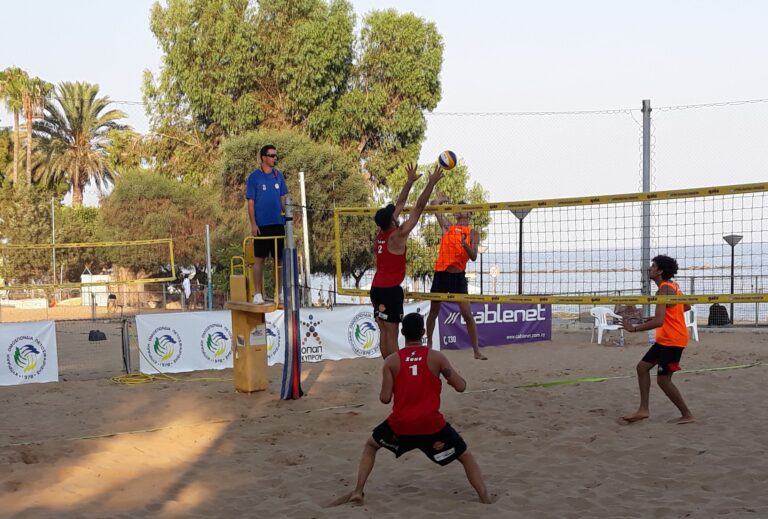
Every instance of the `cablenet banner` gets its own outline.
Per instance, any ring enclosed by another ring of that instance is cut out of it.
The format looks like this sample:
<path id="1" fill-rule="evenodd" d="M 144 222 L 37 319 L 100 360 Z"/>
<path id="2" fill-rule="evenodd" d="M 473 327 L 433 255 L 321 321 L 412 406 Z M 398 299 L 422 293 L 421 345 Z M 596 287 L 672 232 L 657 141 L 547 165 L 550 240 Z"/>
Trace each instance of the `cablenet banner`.
<path id="1" fill-rule="evenodd" d="M 472 303 L 470 307 L 478 329 L 479 346 L 497 346 L 510 344 L 551 340 L 552 323 L 551 318 L 551 305 L 480 303 Z M 438 318 L 441 349 L 458 349 L 471 348 L 466 323 L 460 313 L 458 304 L 443 302 Z"/>

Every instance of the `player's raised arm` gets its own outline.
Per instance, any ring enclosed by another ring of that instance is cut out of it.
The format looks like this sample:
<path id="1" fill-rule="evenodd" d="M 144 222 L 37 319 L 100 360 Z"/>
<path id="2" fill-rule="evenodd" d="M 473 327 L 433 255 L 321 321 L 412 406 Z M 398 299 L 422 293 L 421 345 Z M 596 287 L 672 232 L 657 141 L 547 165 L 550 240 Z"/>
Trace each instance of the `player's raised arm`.
<path id="1" fill-rule="evenodd" d="M 450 228 L 452 223 L 444 214 L 440 213 L 435 213 L 435 216 L 444 234 Z M 449 199 L 443 194 L 438 192 L 438 196 L 430 202 L 430 205 L 441 205 L 446 203 Z"/>
<path id="2" fill-rule="evenodd" d="M 405 206 L 408 196 L 413 185 L 421 176 L 421 173 L 418 173 L 416 163 L 409 163 L 406 167 L 406 172 L 407 176 L 406 181 L 396 201 L 393 216 L 396 220 L 397 219 Z"/>
<path id="3" fill-rule="evenodd" d="M 398 230 L 399 237 L 404 240 L 417 224 L 422 213 L 428 202 L 434 188 L 438 181 L 442 178 L 443 172 L 441 167 L 437 165 L 429 176 L 427 184 L 417 200 L 416 204 L 409 214 L 407 220 L 402 224 Z"/>

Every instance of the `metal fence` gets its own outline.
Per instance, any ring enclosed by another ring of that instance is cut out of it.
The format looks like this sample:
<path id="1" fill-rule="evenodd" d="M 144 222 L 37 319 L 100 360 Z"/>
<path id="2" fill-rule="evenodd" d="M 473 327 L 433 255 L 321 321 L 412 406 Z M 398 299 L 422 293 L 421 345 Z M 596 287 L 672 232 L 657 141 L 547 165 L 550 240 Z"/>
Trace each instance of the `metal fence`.
<path id="1" fill-rule="evenodd" d="M 79 381 L 108 378 L 126 372 L 123 357 L 124 335 L 124 328 L 130 324 L 135 330 L 135 319 L 131 318 L 103 320 L 60 321 L 56 323 L 56 336 L 60 381 Z"/>
<path id="2" fill-rule="evenodd" d="M 138 314 L 168 311 L 204 310 L 208 308 L 208 296 L 205 287 L 192 287 L 191 295 L 188 299 L 179 285 L 164 283 L 144 286 L 123 286 L 115 287 L 111 290 L 104 286 L 48 290 L 37 289 L 27 290 L 16 290 L 12 289 L 0 290 L 0 322 L 13 322 L 47 320 L 117 319 Z M 213 290 L 212 309 L 222 309 L 227 299 L 227 292 L 219 290 Z"/>

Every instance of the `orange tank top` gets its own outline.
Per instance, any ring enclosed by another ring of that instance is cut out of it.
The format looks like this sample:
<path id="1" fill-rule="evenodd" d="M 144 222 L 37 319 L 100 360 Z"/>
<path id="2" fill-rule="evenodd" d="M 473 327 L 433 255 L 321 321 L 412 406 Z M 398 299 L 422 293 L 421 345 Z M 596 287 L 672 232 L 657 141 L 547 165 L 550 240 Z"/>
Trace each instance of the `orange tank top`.
<path id="1" fill-rule="evenodd" d="M 468 241 L 472 228 L 467 226 L 452 225 L 445 233 L 441 240 L 439 251 L 435 267 L 435 272 L 441 272 L 445 271 L 450 267 L 455 267 L 461 271 L 465 271 L 469 257 L 462 245 L 462 241 Z"/>
<path id="2" fill-rule="evenodd" d="M 684 304 L 676 304 L 666 307 L 665 318 L 662 327 L 657 329 L 656 338 L 656 343 L 666 346 L 685 348 L 688 344 L 689 338 L 684 316 Z M 684 295 L 676 283 L 669 281 L 664 281 L 658 287 L 670 286 L 674 290 L 676 295 Z"/>

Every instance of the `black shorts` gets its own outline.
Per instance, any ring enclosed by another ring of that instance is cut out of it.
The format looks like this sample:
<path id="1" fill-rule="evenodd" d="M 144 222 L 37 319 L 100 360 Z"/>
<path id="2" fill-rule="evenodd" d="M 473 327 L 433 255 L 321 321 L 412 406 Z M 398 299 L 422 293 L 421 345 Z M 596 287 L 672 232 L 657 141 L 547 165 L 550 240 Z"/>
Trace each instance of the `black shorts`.
<path id="1" fill-rule="evenodd" d="M 398 323 L 402 321 L 404 310 L 404 293 L 401 286 L 384 288 L 378 287 L 372 287 L 370 291 L 370 297 L 373 307 L 374 318 L 389 322 Z"/>
<path id="2" fill-rule="evenodd" d="M 658 364 L 658 375 L 670 375 L 681 369 L 679 364 L 684 348 L 682 347 L 664 346 L 655 342 L 641 360 L 655 365 Z"/>
<path id="3" fill-rule="evenodd" d="M 430 292 L 435 293 L 445 293 L 468 294 L 468 286 L 465 272 L 454 273 L 445 271 L 435 272 Z"/>
<path id="4" fill-rule="evenodd" d="M 276 224 L 274 225 L 259 226 L 260 237 L 266 237 L 281 236 L 281 238 L 277 239 L 277 250 L 278 258 L 281 258 L 284 245 L 285 225 Z M 274 257 L 275 249 L 275 240 L 271 239 L 254 239 L 254 255 L 259 258 Z"/>
<path id="5" fill-rule="evenodd" d="M 446 424 L 441 430 L 436 433 L 428 435 L 396 435 L 385 420 L 373 430 L 372 437 L 379 445 L 394 453 L 397 458 L 409 451 L 419 449 L 431 460 L 440 465 L 447 465 L 461 456 L 467 449 L 467 445 L 457 431 L 452 428 L 450 424 Z"/>

